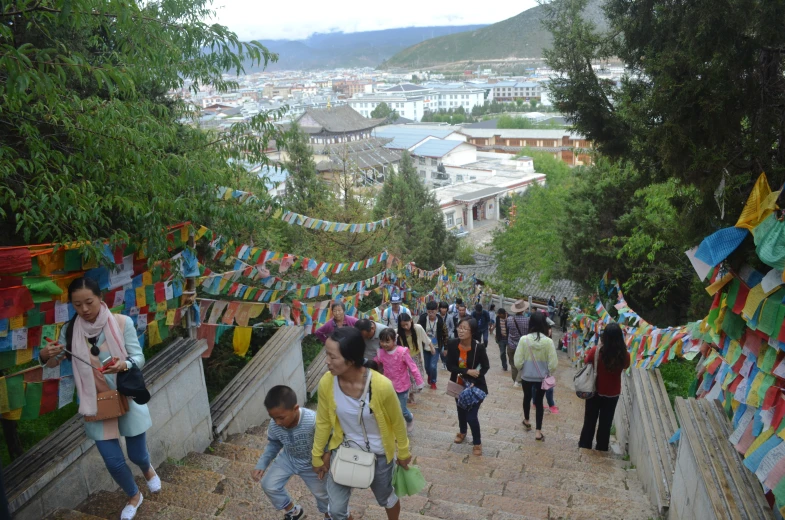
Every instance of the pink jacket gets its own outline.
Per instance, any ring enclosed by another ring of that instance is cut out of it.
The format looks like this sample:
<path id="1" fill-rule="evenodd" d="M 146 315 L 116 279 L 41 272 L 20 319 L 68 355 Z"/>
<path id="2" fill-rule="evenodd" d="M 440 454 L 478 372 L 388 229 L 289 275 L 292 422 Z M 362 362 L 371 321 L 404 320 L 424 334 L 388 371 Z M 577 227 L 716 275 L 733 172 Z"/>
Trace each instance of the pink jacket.
<path id="1" fill-rule="evenodd" d="M 403 392 L 409 390 L 411 386 L 409 372 L 411 372 L 418 386 L 423 386 L 423 379 L 407 348 L 400 346 L 391 352 L 385 350 L 380 348 L 375 359 L 382 369 L 386 378 L 390 379 L 396 392 Z"/>

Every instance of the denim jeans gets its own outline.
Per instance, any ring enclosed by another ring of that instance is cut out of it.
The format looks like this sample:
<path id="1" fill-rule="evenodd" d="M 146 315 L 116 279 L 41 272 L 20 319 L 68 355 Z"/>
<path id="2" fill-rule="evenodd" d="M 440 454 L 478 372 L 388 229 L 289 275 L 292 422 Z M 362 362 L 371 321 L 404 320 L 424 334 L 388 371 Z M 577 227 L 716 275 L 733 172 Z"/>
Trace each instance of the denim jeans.
<path id="1" fill-rule="evenodd" d="M 480 333 L 482 340 L 482 342 L 486 345 L 488 344 L 489 336 L 489 330 L 487 329 Z"/>
<path id="2" fill-rule="evenodd" d="M 108 471 L 115 481 L 129 497 L 135 496 L 139 491 L 131 471 L 127 464 L 118 439 L 95 441 L 96 446 L 104 461 Z M 148 472 L 151 466 L 146 443 L 146 433 L 131 437 L 126 437 L 126 446 L 128 454 L 128 458 L 144 472 Z"/>
<path id="3" fill-rule="evenodd" d="M 407 405 L 409 390 L 401 392 L 396 392 L 398 397 L 402 413 L 405 420 L 408 423 L 412 422 L 413 417 L 411 413 L 408 409 Z"/>
<path id="4" fill-rule="evenodd" d="M 431 354 L 429 350 L 424 350 L 424 360 L 425 366 L 424 366 L 427 376 L 427 383 L 437 383 L 438 367 L 438 363 L 443 350 L 435 346 L 436 350 L 435 354 Z"/>
<path id="5" fill-rule="evenodd" d="M 388 464 L 384 454 L 377 454 L 374 479 L 370 487 L 376 499 L 378 505 L 387 509 L 394 507 L 399 500 L 394 491 L 392 483 L 393 471 L 396 463 L 394 459 Z M 330 501 L 330 510 L 333 520 L 347 520 L 349 504 L 353 488 L 348 487 L 335 483 L 330 472 L 327 473 L 327 491 Z M 335 452 L 333 452 L 331 461 L 335 459 Z"/>
<path id="6" fill-rule="evenodd" d="M 500 356 L 502 367 L 505 371 L 508 369 L 507 350 L 507 340 L 499 340 L 498 344 L 500 352 Z M 510 364 L 512 364 L 514 360 L 510 359 Z"/>
<path id="7" fill-rule="evenodd" d="M 328 513 L 329 499 L 326 486 L 326 480 L 319 480 L 317 474 L 312 470 L 311 461 L 300 461 L 291 457 L 284 449 L 276 457 L 266 470 L 261 481 L 262 489 L 276 509 L 282 510 L 294 502 L 285 487 L 288 482 L 293 475 L 299 475 L 316 500 L 318 510 L 322 513 Z"/>
<path id="8" fill-rule="evenodd" d="M 471 430 L 474 445 L 481 445 L 481 434 L 478 416 L 480 405 L 475 406 L 468 410 L 457 406 L 457 398 L 456 403 L 458 413 L 459 425 L 459 429 L 460 433 L 465 434 L 467 433 L 467 425 Z"/>

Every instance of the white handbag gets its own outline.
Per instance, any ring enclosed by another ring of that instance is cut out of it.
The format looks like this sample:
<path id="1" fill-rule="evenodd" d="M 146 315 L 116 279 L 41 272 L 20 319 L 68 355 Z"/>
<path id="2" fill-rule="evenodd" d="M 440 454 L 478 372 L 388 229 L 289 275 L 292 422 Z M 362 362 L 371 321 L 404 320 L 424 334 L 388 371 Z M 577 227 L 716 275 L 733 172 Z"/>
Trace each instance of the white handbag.
<path id="1" fill-rule="evenodd" d="M 591 399 L 596 393 L 597 363 L 602 345 L 599 345 L 596 350 L 594 356 L 593 364 L 589 365 L 585 365 L 578 371 L 574 377 L 574 383 L 576 394 L 580 399 Z"/>
<path id="2" fill-rule="evenodd" d="M 369 488 L 373 481 L 375 476 L 376 455 L 371 452 L 370 445 L 362 416 L 366 402 L 371 378 L 370 370 L 366 370 L 367 378 L 360 403 L 358 421 L 362 428 L 366 450 L 351 447 L 346 439 L 338 448 L 332 459 L 330 471 L 334 482 L 343 486 L 362 489 Z"/>

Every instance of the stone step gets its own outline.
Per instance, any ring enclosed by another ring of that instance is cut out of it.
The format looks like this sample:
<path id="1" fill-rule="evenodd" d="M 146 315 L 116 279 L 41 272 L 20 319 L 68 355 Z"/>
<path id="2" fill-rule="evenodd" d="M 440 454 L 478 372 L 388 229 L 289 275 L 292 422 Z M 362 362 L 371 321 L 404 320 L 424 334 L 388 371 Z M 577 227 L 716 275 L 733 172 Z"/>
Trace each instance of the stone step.
<path id="1" fill-rule="evenodd" d="M 58 509 L 46 516 L 44 520 L 101 520 L 101 517 L 99 517 L 92 515 L 73 510 L 62 509 Z"/>
<path id="2" fill-rule="evenodd" d="M 162 490 L 157 494 L 145 494 L 145 504 L 152 503 L 162 507 L 171 506 L 211 516 L 216 516 L 223 509 L 227 502 L 226 497 L 217 494 L 202 492 L 197 492 L 188 487 L 167 482 L 162 481 Z M 143 477 L 138 477 L 137 480 L 138 485 L 144 486 L 144 481 Z"/>

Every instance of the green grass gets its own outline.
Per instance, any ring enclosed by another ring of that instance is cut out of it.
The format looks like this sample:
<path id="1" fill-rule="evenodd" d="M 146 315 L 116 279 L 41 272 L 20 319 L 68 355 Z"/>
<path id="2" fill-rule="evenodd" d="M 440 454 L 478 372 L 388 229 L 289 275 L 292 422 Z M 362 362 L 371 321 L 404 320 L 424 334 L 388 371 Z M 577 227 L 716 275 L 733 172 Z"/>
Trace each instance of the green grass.
<path id="1" fill-rule="evenodd" d="M 302 341 L 302 346 L 303 368 L 307 371 L 310 365 L 322 349 L 324 345 L 313 335 L 306 335 Z"/>
<path id="2" fill-rule="evenodd" d="M 24 452 L 28 450 L 75 415 L 78 408 L 76 402 L 73 402 L 60 409 L 31 420 L 23 420 L 17 421 L 17 428 Z M 7 466 L 11 461 L 10 456 L 3 432 L 0 429 L 0 458 L 3 466 Z"/>
<path id="3" fill-rule="evenodd" d="M 691 361 L 683 360 L 678 358 L 663 364 L 659 368 L 672 407 L 676 397 L 688 397 L 689 387 L 694 380 L 696 375 L 697 360 Z"/>

